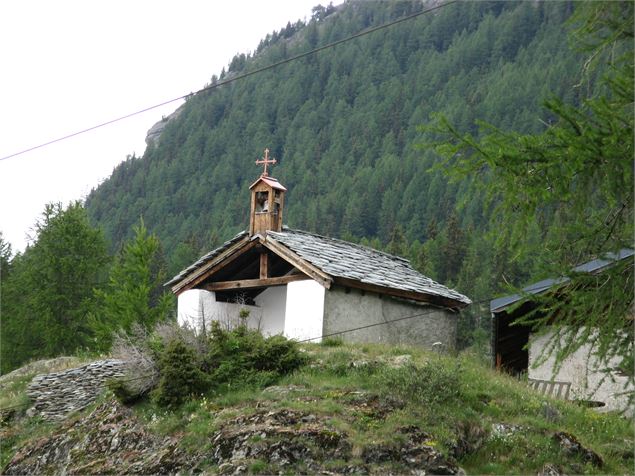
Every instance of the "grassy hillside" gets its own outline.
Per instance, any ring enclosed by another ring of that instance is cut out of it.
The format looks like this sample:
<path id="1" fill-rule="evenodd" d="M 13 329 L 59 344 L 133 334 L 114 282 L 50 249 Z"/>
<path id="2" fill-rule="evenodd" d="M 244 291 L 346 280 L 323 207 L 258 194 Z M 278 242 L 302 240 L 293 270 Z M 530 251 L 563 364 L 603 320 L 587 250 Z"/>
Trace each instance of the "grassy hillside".
<path id="1" fill-rule="evenodd" d="M 2 463 L 5 474 L 28 472 L 37 466 L 40 473 L 79 472 L 85 473 L 207 471 L 212 473 L 289 474 L 325 472 L 336 473 L 413 474 L 422 468 L 433 474 L 455 474 L 460 466 L 469 474 L 534 474 L 548 470 L 563 474 L 624 474 L 633 472 L 633 428 L 630 420 L 543 397 L 528 388 L 524 383 L 489 370 L 468 356 L 445 357 L 415 348 L 374 345 L 344 345 L 333 340 L 325 345 L 305 345 L 302 351 L 311 358 L 304 367 L 267 388 L 233 386 L 197 397 L 174 410 L 164 410 L 145 400 L 126 408 L 106 394 L 100 402 L 62 424 L 47 424 L 30 417 L 10 421 L 2 426 Z"/>

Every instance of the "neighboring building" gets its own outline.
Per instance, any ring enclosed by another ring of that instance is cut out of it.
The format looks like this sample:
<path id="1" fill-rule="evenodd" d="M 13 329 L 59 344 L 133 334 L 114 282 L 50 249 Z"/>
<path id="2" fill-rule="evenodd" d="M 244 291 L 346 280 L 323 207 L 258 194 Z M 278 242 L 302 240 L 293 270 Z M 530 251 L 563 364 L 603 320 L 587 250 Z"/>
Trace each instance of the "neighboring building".
<path id="1" fill-rule="evenodd" d="M 615 358 L 599 367 L 598 359 L 594 356 L 591 343 L 584 345 L 564 360 L 555 374 L 555 356 L 551 355 L 547 359 L 543 354 L 553 334 L 532 335 L 528 326 L 512 325 L 520 317 L 535 309 L 531 296 L 557 289 L 559 285 L 567 282 L 568 278 L 563 277 L 555 279 L 547 279 L 531 285 L 523 289 L 524 295 L 516 294 L 492 300 L 489 304 L 493 319 L 493 348 L 494 364 L 496 368 L 516 375 L 527 373 L 528 378 L 533 381 L 557 382 L 568 385 L 568 399 L 585 401 L 592 405 L 600 405 L 604 410 L 627 409 L 628 396 L 624 392 L 635 390 L 628 382 L 629 378 L 618 370 L 619 359 Z M 616 254 L 609 254 L 603 259 L 596 259 L 576 267 L 575 271 L 595 274 L 600 273 L 617 261 L 628 259 L 633 260 L 635 250 L 625 249 Z"/>
<path id="2" fill-rule="evenodd" d="M 266 166 L 272 163 L 266 149 L 264 161 L 265 171 L 251 187 L 250 230 L 241 233 L 201 258 L 167 283 L 178 297 L 179 322 L 197 329 L 208 328 L 211 320 L 236 323 L 241 309 L 249 309 L 247 323 L 268 335 L 283 334 L 290 338 L 320 341 L 320 337 L 360 327 L 366 328 L 341 334 L 344 340 L 354 342 L 408 343 L 429 346 L 440 342 L 447 350 L 455 347 L 458 310 L 470 304 L 469 298 L 422 275 L 413 269 L 407 260 L 356 244 L 282 226 L 285 188 L 275 179 L 267 175 Z"/>

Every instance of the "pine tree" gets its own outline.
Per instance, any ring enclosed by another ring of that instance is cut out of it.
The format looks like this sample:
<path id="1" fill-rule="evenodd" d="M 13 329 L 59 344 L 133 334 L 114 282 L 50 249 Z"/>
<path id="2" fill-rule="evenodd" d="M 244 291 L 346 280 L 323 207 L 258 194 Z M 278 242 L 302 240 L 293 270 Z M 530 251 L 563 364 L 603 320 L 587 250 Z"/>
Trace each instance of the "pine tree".
<path id="1" fill-rule="evenodd" d="M 10 271 L 11 266 L 12 252 L 11 244 L 4 239 L 3 234 L 0 230 L 0 287 L 2 284 L 2 280 L 7 278 Z"/>

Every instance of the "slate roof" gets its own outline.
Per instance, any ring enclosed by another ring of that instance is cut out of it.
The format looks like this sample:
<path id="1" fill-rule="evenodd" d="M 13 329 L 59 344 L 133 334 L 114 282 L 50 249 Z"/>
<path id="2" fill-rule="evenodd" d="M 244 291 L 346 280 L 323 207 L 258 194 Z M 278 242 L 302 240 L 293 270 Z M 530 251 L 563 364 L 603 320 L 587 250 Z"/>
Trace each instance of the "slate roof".
<path id="1" fill-rule="evenodd" d="M 266 240 L 271 240 L 285 247 L 304 260 L 334 278 L 344 278 L 372 285 L 448 298 L 464 305 L 472 303 L 469 298 L 417 272 L 406 259 L 378 251 L 368 247 L 299 230 L 294 230 L 284 227 L 282 232 L 268 232 Z M 167 282 L 164 286 L 173 286 L 181 281 L 234 245 L 247 237 L 248 233 L 244 231 L 214 250 L 206 254 Z M 259 238 L 259 234 L 250 239 Z"/>
<path id="2" fill-rule="evenodd" d="M 623 249 L 616 253 L 607 253 L 604 257 L 592 260 L 576 267 L 572 270 L 578 272 L 597 273 L 610 266 L 613 262 L 633 257 L 635 254 L 635 250 L 631 249 Z M 549 278 L 530 285 L 523 288 L 523 292 L 529 294 L 539 294 L 549 289 L 555 285 L 569 281 L 568 277 L 560 277 L 558 278 Z M 490 303 L 490 311 L 494 313 L 499 312 L 509 306 L 521 300 L 525 296 L 518 294 L 514 294 L 492 300 Z"/>
<path id="3" fill-rule="evenodd" d="M 248 231 L 242 231 L 231 239 L 225 242 L 219 247 L 202 256 L 195 262 L 180 272 L 170 280 L 163 285 L 165 286 L 172 286 L 185 278 L 190 274 L 212 260 L 217 256 L 230 247 L 248 236 Z"/>
<path id="4" fill-rule="evenodd" d="M 443 297 L 455 300 L 466 305 L 472 303 L 469 298 L 432 280 L 413 269 L 408 260 L 363 246 L 348 242 L 298 230 L 292 230 L 287 228 L 280 232 L 267 232 L 267 239 L 271 239 L 283 245 L 330 276 L 355 280 L 364 283 L 385 287 Z"/>

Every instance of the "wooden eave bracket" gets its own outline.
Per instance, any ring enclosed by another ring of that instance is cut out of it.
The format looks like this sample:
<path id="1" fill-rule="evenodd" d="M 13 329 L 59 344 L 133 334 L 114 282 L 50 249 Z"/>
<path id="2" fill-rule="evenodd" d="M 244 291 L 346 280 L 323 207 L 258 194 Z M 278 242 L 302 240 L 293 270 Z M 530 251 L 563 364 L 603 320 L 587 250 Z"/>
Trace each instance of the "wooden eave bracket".
<path id="1" fill-rule="evenodd" d="M 458 301 L 440 296 L 430 295 L 413 291 L 403 290 L 376 285 L 346 278 L 342 278 L 336 277 L 334 283 L 341 286 L 348 287 L 391 296 L 399 298 L 406 299 L 428 304 L 435 306 L 442 307 L 451 311 L 456 312 L 462 307 L 468 306 Z"/>
<path id="2" fill-rule="evenodd" d="M 304 274 L 292 274 L 279 277 L 275 277 L 260 279 L 251 279 L 231 281 L 221 282 L 214 282 L 203 285 L 203 289 L 210 291 L 217 291 L 243 289 L 250 289 L 274 286 L 284 285 L 294 281 L 307 280 L 311 279 L 310 277 Z"/>
<path id="3" fill-rule="evenodd" d="M 232 262 L 245 252 L 256 246 L 258 242 L 254 240 L 251 242 L 248 236 L 241 240 L 220 254 L 214 259 L 207 263 L 187 277 L 171 288 L 172 292 L 178 296 L 181 293 L 192 288 L 207 278 L 211 274 L 216 272 Z"/>
<path id="4" fill-rule="evenodd" d="M 316 281 L 326 289 L 330 289 L 333 282 L 333 278 L 315 266 L 309 263 L 287 248 L 274 240 L 272 237 L 268 236 L 261 241 L 262 245 L 270 250 L 300 270 L 300 271 Z"/>

